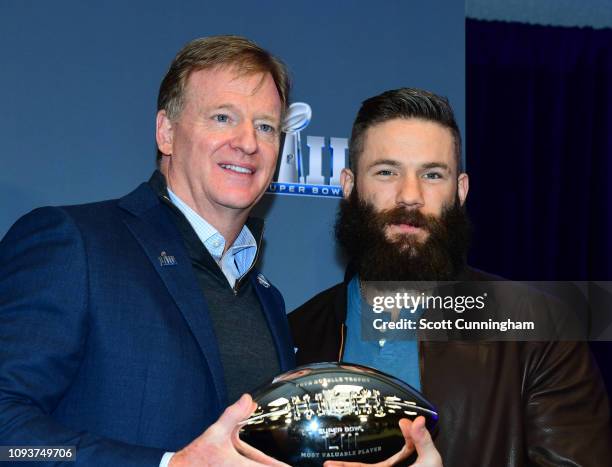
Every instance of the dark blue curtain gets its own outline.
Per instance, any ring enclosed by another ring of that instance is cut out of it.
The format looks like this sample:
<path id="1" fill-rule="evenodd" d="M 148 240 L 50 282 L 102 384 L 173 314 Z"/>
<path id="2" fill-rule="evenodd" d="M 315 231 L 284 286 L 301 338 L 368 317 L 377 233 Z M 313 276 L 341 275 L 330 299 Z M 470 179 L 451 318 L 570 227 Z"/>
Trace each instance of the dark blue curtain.
<path id="1" fill-rule="evenodd" d="M 467 120 L 467 167 L 471 182 L 468 209 L 475 226 L 474 244 L 470 261 L 472 265 L 517 280 L 612 280 L 612 29 L 554 27 L 468 19 L 466 24 Z M 609 342 L 591 344 L 611 394 L 612 388 L 612 349 Z"/>

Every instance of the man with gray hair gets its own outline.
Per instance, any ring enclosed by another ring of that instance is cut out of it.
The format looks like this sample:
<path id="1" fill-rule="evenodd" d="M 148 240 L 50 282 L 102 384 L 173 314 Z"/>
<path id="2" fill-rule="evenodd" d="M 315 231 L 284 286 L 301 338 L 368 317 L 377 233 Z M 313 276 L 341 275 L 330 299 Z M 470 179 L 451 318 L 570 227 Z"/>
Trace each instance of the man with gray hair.
<path id="1" fill-rule="evenodd" d="M 160 87 L 156 129 L 159 168 L 149 180 L 121 199 L 77 206 L 40 208 L 26 215 L 12 227 L 0 244 L 0 444 L 19 446 L 68 446 L 77 465 L 151 466 L 280 464 L 237 439 L 237 424 L 253 412 L 253 401 L 245 393 L 295 364 L 281 295 L 255 267 L 262 240 L 262 221 L 249 218 L 250 211 L 262 196 L 274 172 L 279 149 L 282 117 L 288 104 L 289 82 L 286 67 L 269 53 L 243 37 L 219 36 L 191 41 L 176 56 Z"/>

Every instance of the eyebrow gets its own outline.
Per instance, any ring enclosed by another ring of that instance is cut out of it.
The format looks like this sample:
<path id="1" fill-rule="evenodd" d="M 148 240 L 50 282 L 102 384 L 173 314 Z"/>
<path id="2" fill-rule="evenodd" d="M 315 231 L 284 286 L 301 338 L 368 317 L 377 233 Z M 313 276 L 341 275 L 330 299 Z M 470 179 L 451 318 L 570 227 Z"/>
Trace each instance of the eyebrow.
<path id="1" fill-rule="evenodd" d="M 378 165 L 387 165 L 391 166 L 396 167 L 402 166 L 401 165 L 397 160 L 391 159 L 378 159 L 374 161 L 366 168 L 369 169 Z"/>
<path id="2" fill-rule="evenodd" d="M 240 109 L 233 104 L 227 103 L 224 103 L 217 105 L 212 108 L 214 110 L 228 110 L 237 113 L 241 113 Z M 268 120 L 274 122 L 280 123 L 280 118 L 272 116 L 271 114 L 266 113 L 262 113 L 255 116 L 255 120 Z"/>
<path id="3" fill-rule="evenodd" d="M 420 167 L 423 169 L 440 168 L 446 170 L 447 172 L 451 172 L 451 169 L 448 164 L 444 163 L 436 162 L 432 162 L 424 164 Z"/>
<path id="4" fill-rule="evenodd" d="M 377 159 L 370 164 L 366 169 L 370 169 L 376 166 L 381 165 L 387 165 L 393 167 L 399 167 L 402 165 L 399 161 L 392 159 Z M 438 168 L 448 171 L 446 172 L 451 172 L 451 169 L 448 164 L 440 162 L 429 162 L 429 163 L 422 164 L 420 168 L 425 170 L 434 168 Z"/>

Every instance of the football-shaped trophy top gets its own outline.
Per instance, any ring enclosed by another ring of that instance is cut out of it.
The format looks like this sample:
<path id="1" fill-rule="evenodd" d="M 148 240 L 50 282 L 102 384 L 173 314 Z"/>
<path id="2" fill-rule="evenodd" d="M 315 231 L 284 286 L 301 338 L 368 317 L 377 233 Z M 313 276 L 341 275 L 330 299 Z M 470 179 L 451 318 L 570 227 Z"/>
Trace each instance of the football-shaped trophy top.
<path id="1" fill-rule="evenodd" d="M 240 432 L 240 438 L 257 449 L 292 466 L 310 466 L 321 465 L 327 460 L 355 461 L 373 463 L 382 461 L 399 451 L 405 443 L 399 427 L 399 419 L 406 418 L 413 420 L 418 416 L 425 416 L 427 429 L 432 433 L 437 423 L 438 415 L 433 405 L 416 390 L 398 379 L 368 367 L 340 362 L 302 366 L 274 378 L 272 382 L 256 391 L 253 397 L 258 406 L 252 416 L 244 422 Z"/>
<path id="2" fill-rule="evenodd" d="M 311 108 L 307 103 L 299 102 L 294 102 L 289 107 L 286 115 L 283 121 L 282 130 L 287 133 L 294 133 L 302 130 L 308 126 L 312 117 L 312 112 Z"/>

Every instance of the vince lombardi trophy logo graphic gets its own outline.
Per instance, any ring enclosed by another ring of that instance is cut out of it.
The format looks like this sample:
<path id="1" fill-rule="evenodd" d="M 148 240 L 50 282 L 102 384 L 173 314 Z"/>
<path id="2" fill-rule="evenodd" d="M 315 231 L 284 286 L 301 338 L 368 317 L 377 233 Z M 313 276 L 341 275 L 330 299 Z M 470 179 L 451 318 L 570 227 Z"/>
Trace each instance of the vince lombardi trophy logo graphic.
<path id="1" fill-rule="evenodd" d="M 345 166 L 348 143 L 347 138 L 326 137 L 310 135 L 306 136 L 306 151 L 301 140 L 301 133 L 310 123 L 312 116 L 312 109 L 307 103 L 297 102 L 290 105 L 282 125 L 282 130 L 285 134 L 285 139 L 279 159 L 276 177 L 270 184 L 266 192 L 271 194 L 341 198 L 342 192 L 340 185 L 340 173 Z"/>
<path id="2" fill-rule="evenodd" d="M 310 122 L 312 115 L 311 107 L 307 103 L 297 102 L 290 105 L 285 119 L 283 123 L 283 131 L 286 133 L 285 140 L 281 156 L 278 178 L 278 183 L 304 183 L 305 179 L 300 132 L 307 127 Z"/>

